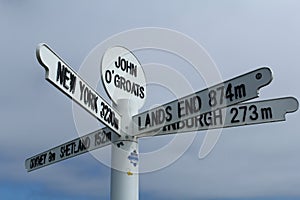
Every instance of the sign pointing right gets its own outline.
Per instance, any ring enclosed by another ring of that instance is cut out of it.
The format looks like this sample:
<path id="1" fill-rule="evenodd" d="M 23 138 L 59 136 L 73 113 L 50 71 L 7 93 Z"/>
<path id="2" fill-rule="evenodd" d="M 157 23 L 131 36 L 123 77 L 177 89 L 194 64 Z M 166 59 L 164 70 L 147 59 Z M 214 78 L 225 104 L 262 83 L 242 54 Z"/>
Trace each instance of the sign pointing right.
<path id="1" fill-rule="evenodd" d="M 272 80 L 272 73 L 270 69 L 266 67 L 263 67 L 247 73 L 224 82 L 205 89 L 168 103 L 137 115 L 133 116 L 133 131 L 135 135 L 149 132 L 170 124 L 199 115 L 199 114 L 226 107 L 258 97 L 258 90 L 262 87 L 268 85 Z"/>
<path id="2" fill-rule="evenodd" d="M 198 115 L 191 118 L 179 121 L 172 124 L 165 125 L 162 129 L 157 130 L 155 133 L 153 131 L 152 135 L 148 134 L 142 134 L 137 137 L 144 137 L 155 135 L 155 136 L 159 135 L 172 134 L 186 132 L 205 130 L 212 129 L 223 128 L 227 128 L 246 125 L 252 125 L 257 124 L 274 122 L 285 121 L 285 117 L 286 113 L 294 112 L 299 108 L 299 104 L 296 98 L 292 97 L 283 97 L 285 98 L 280 98 L 247 103 L 239 104 L 224 108 L 223 109 L 219 109 Z"/>

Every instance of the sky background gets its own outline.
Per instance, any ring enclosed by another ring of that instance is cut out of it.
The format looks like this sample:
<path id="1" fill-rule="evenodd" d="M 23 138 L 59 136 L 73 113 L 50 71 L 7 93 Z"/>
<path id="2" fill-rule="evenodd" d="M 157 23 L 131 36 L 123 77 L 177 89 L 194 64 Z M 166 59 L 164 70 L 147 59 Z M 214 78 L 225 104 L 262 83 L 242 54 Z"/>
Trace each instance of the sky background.
<path id="1" fill-rule="evenodd" d="M 287 96 L 294 96 L 299 99 L 300 71 L 300 2 L 295 0 L 269 1 L 248 0 L 242 1 L 115 1 L 40 1 L 0 0 L 0 122 L 0 199 L 57 199 L 61 200 L 78 199 L 109 199 L 110 187 L 110 169 L 101 163 L 88 153 L 29 173 L 25 171 L 24 162 L 26 158 L 78 137 L 73 117 L 71 100 L 43 79 L 46 71 L 38 64 L 35 54 L 36 45 L 41 42 L 49 44 L 73 69 L 78 70 L 85 57 L 98 44 L 114 34 L 134 28 L 151 27 L 169 28 L 183 33 L 191 37 L 205 48 L 217 65 L 223 80 L 245 73 L 263 65 L 271 66 L 274 79 L 270 85 L 260 90 L 260 99 L 266 99 Z M 198 152 L 204 137 L 204 133 L 199 133 L 190 147 L 181 158 L 166 168 L 153 172 L 140 175 L 140 199 L 146 200 L 151 199 L 234 199 L 243 200 L 282 199 L 289 200 L 300 199 L 300 143 L 299 126 L 300 112 L 288 114 L 286 122 L 234 128 L 223 130 L 222 135 L 213 151 L 203 160 L 198 159 Z M 136 54 L 142 64 L 149 62 L 164 62 L 180 71 L 187 77 L 195 91 L 207 87 L 203 80 L 194 78 L 193 74 L 186 74 L 185 66 L 177 62 L 168 60 L 162 52 Z M 172 95 L 165 95 L 165 89 L 153 86 L 148 90 L 149 98 L 144 108 L 173 100 Z M 156 137 L 140 140 L 141 151 L 155 150 L 171 140 L 173 136 Z M 109 101 L 103 89 L 99 89 L 99 93 Z"/>

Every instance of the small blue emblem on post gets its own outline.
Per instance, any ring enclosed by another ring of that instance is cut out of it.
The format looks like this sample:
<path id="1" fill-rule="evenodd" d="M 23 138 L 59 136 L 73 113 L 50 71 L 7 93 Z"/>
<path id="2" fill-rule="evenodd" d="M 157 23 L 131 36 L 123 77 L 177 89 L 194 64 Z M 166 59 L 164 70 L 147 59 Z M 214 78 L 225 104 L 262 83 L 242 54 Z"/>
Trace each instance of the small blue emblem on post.
<path id="1" fill-rule="evenodd" d="M 129 161 L 130 159 L 130 163 L 132 163 L 134 167 L 136 167 L 138 163 L 138 154 L 136 150 L 133 150 L 133 153 L 132 151 L 128 157 Z"/>

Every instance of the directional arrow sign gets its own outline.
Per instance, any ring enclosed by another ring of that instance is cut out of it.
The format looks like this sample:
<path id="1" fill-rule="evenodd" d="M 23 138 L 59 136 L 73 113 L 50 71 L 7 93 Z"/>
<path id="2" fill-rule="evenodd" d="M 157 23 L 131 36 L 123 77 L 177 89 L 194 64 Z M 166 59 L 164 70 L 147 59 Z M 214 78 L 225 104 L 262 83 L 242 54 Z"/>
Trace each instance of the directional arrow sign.
<path id="1" fill-rule="evenodd" d="M 25 167 L 28 172 L 41 168 L 72 157 L 100 148 L 105 146 L 111 144 L 111 134 L 113 134 L 109 128 L 104 128 L 81 137 L 75 139 L 66 143 L 53 148 L 49 150 L 27 159 L 25 162 Z"/>
<path id="2" fill-rule="evenodd" d="M 170 124 L 186 119 L 214 110 L 232 105 L 258 97 L 258 90 L 262 87 L 270 83 L 272 79 L 272 73 L 270 69 L 266 67 L 264 67 L 216 85 L 187 96 L 137 115 L 133 117 L 133 124 L 134 134 L 136 135 L 149 132 Z"/>
<path id="3" fill-rule="evenodd" d="M 45 44 L 40 44 L 37 49 L 37 58 L 39 62 L 46 70 L 46 79 L 52 84 L 68 96 L 85 109 L 95 117 L 114 131 L 120 135 L 120 121 L 121 117 L 117 112 L 113 110 L 111 106 L 93 89 L 71 68 L 52 50 Z"/>
<path id="4" fill-rule="evenodd" d="M 212 111 L 195 116 L 191 118 L 179 121 L 175 123 L 164 126 L 163 128 L 152 134 L 156 136 L 158 135 L 173 134 L 178 133 L 212 129 L 234 127 L 238 126 L 258 124 L 265 123 L 274 122 L 285 121 L 285 117 L 286 113 L 294 112 L 298 109 L 299 105 L 298 101 L 293 97 L 287 97 L 283 98 L 273 99 L 267 100 L 247 103 L 239 104 L 225 108 Z M 139 137 L 144 137 L 152 135 L 146 133 L 138 136 Z"/>

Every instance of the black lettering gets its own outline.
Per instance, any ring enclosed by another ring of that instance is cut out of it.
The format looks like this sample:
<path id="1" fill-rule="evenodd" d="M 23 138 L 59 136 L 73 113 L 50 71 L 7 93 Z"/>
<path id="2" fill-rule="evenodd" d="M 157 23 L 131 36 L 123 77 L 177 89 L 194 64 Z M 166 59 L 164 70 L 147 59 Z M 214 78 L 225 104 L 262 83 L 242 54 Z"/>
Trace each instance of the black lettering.
<path id="1" fill-rule="evenodd" d="M 64 73 L 64 77 L 63 84 L 64 88 L 68 90 L 70 88 L 66 85 L 66 81 L 70 80 L 69 79 L 68 74 L 70 74 L 70 71 L 65 67 Z"/>
<path id="2" fill-rule="evenodd" d="M 246 96 L 246 92 L 245 85 L 244 84 L 240 84 L 242 85 L 235 86 L 235 97 L 236 99 L 241 98 Z"/>
<path id="3" fill-rule="evenodd" d="M 145 96 L 144 91 L 144 87 L 141 86 L 140 89 L 140 98 L 143 99 L 144 99 Z"/>
<path id="4" fill-rule="evenodd" d="M 204 114 L 204 122 L 206 125 L 207 126 L 213 125 L 212 124 L 212 120 L 211 115 L 212 117 L 212 112 L 208 112 Z"/>
<path id="5" fill-rule="evenodd" d="M 257 108 L 256 105 L 252 105 L 249 107 L 249 111 L 252 111 L 252 115 L 250 115 L 250 119 L 253 120 L 257 120 L 259 116 L 257 112 Z"/>
<path id="6" fill-rule="evenodd" d="M 152 121 L 151 126 L 155 125 L 153 124 L 156 123 L 154 124 L 159 124 L 159 110 L 154 111 L 156 112 L 151 112 L 151 119 Z"/>
<path id="7" fill-rule="evenodd" d="M 209 98 L 209 104 L 212 108 L 213 107 L 217 105 L 216 92 L 215 90 L 210 90 L 208 94 Z"/>
<path id="8" fill-rule="evenodd" d="M 239 109 L 242 110 L 243 110 L 243 115 L 242 122 L 245 122 L 246 118 L 247 108 L 247 106 L 240 106 Z"/>
<path id="9" fill-rule="evenodd" d="M 272 120 L 272 111 L 271 107 L 266 107 L 268 108 L 261 108 L 261 111 L 262 119 L 270 119 L 271 118 Z"/>
<path id="10" fill-rule="evenodd" d="M 38 167 L 44 165 L 46 162 L 47 153 L 45 153 L 40 155 L 39 155 L 35 157 L 30 160 L 30 169 Z"/>
<path id="11" fill-rule="evenodd" d="M 194 104 L 193 109 L 193 113 L 199 112 L 201 108 L 202 104 L 201 99 L 202 98 L 198 96 L 194 96 L 193 99 L 193 106 Z"/>
<path id="12" fill-rule="evenodd" d="M 145 121 L 145 126 L 146 128 L 149 124 L 150 125 L 151 122 L 149 113 L 147 113 Z"/>
<path id="13" fill-rule="evenodd" d="M 50 151 L 48 155 L 48 161 L 51 162 L 55 161 L 56 160 L 56 156 L 55 152 Z"/>
<path id="14" fill-rule="evenodd" d="M 201 127 L 204 127 L 203 120 L 203 114 L 200 115 L 195 117 L 195 121 L 197 128 L 198 126 L 199 123 Z"/>
<path id="15" fill-rule="evenodd" d="M 146 128 L 144 127 L 142 127 L 141 121 L 141 117 L 138 117 L 138 126 L 139 130 L 142 130 Z"/>
<path id="16" fill-rule="evenodd" d="M 101 136 L 100 135 L 104 133 L 100 132 L 98 133 L 97 133 L 94 135 L 95 139 L 95 144 L 93 145 L 97 146 L 101 144 L 102 143 Z"/>
<path id="17" fill-rule="evenodd" d="M 194 109 L 193 104 L 195 102 L 191 101 L 193 100 L 193 98 L 189 98 L 191 99 L 185 100 L 185 115 L 190 115 L 188 114 L 193 113 L 193 107 Z"/>
<path id="18" fill-rule="evenodd" d="M 124 82 L 126 80 L 126 90 L 129 94 L 131 92 L 132 94 L 131 89 L 131 84 L 130 80 L 127 80 L 124 78 Z"/>
<path id="19" fill-rule="evenodd" d="M 81 81 L 79 81 L 80 85 L 80 102 L 82 100 L 85 86 Z"/>
<path id="20" fill-rule="evenodd" d="M 220 125 L 223 124 L 223 120 L 222 111 L 221 109 L 218 109 L 213 111 L 214 119 L 214 125 L 215 125 L 219 124 L 217 123 L 217 119 L 219 119 L 219 123 Z"/>
<path id="21" fill-rule="evenodd" d="M 79 138 L 78 145 L 74 142 L 73 144 L 72 142 L 71 150 L 71 154 L 69 155 L 76 154 L 79 152 L 80 152 L 80 148 L 84 145 L 82 145 L 82 140 L 80 139 Z"/>
<path id="22" fill-rule="evenodd" d="M 120 80 L 119 82 L 120 77 L 117 73 L 114 78 L 114 84 L 117 88 L 121 88 L 120 85 Z"/>
<path id="23" fill-rule="evenodd" d="M 119 56 L 117 61 L 115 61 L 115 66 L 116 68 L 120 68 L 123 71 L 130 74 L 135 77 L 137 77 L 137 66 L 127 60 L 124 59 Z"/>
<path id="24" fill-rule="evenodd" d="M 73 149 L 69 146 L 72 146 L 72 142 L 71 144 L 67 144 L 65 147 L 65 154 L 66 156 L 70 156 L 71 154 L 71 150 Z"/>
<path id="25" fill-rule="evenodd" d="M 123 58 L 121 60 L 120 66 L 123 72 L 124 71 L 126 70 L 126 67 L 128 64 L 127 65 L 128 61 L 127 61 Z"/>
<path id="26" fill-rule="evenodd" d="M 107 83 L 111 83 L 112 77 L 112 75 L 110 71 L 108 69 L 105 73 L 105 80 Z"/>
<path id="27" fill-rule="evenodd" d="M 165 110 L 166 112 L 167 117 L 166 115 L 166 121 L 168 122 L 172 120 L 172 112 L 171 114 L 172 107 L 171 106 L 167 106 Z"/>
<path id="28" fill-rule="evenodd" d="M 62 146 L 60 149 L 61 154 L 60 155 L 61 158 L 63 158 L 65 153 L 65 146 Z"/>
<path id="29" fill-rule="evenodd" d="M 31 159 L 30 162 L 30 169 L 34 168 L 35 167 L 34 163 L 34 159 Z"/>
<path id="30" fill-rule="evenodd" d="M 76 144 L 73 145 L 75 146 L 73 146 L 75 150 L 74 152 L 75 154 L 82 151 L 86 150 L 86 148 L 82 140 L 83 139 L 80 139 L 78 144 L 77 151 L 76 148 Z"/>
<path id="31" fill-rule="evenodd" d="M 93 107 L 96 112 L 97 113 L 98 113 L 98 109 L 97 104 L 98 96 L 95 95 L 93 101 Z"/>
<path id="32" fill-rule="evenodd" d="M 85 86 L 84 93 L 84 103 L 87 104 L 88 104 L 89 93 L 89 89 L 86 87 Z"/>
<path id="33" fill-rule="evenodd" d="M 233 101 L 234 94 L 232 92 L 232 85 L 233 84 L 229 83 L 226 90 L 226 98 L 230 100 L 231 101 Z"/>
<path id="34" fill-rule="evenodd" d="M 90 148 L 90 138 L 88 137 L 86 137 L 83 141 L 85 149 L 85 150 Z"/>
<path id="35" fill-rule="evenodd" d="M 118 63 L 116 60 L 115 63 L 115 67 L 118 68 L 119 68 L 121 64 L 120 65 L 121 61 L 120 62 L 121 58 L 119 55 L 118 59 Z"/>
<path id="36" fill-rule="evenodd" d="M 179 101 L 178 104 L 178 118 L 180 118 L 184 116 L 181 112 L 184 108 L 180 105 L 184 103 L 184 101 Z"/>
<path id="37" fill-rule="evenodd" d="M 238 114 L 238 109 L 234 107 L 232 109 L 231 107 L 230 113 L 234 115 L 233 116 L 231 120 L 231 123 L 237 123 L 241 122 L 237 119 L 236 118 Z"/>
<path id="38" fill-rule="evenodd" d="M 57 73 L 56 80 L 57 82 L 58 80 L 61 85 L 62 85 L 64 81 L 64 66 L 62 66 L 60 61 L 58 61 Z"/>
<path id="39" fill-rule="evenodd" d="M 75 91 L 76 81 L 76 76 L 73 74 L 71 74 L 70 77 L 70 93 L 71 91 L 73 95 Z"/>
<path id="40" fill-rule="evenodd" d="M 177 125 L 179 126 L 176 128 L 180 129 L 183 129 L 185 127 L 185 123 L 183 121 L 179 121 Z"/>
<path id="41" fill-rule="evenodd" d="M 223 85 L 219 87 L 218 86 L 217 91 L 221 91 L 219 102 L 219 104 L 223 104 L 224 94 L 224 85 Z"/>
<path id="42" fill-rule="evenodd" d="M 130 66 L 131 72 L 129 73 L 135 77 L 137 77 L 137 66 L 132 63 L 130 63 L 131 68 Z"/>
<path id="43" fill-rule="evenodd" d="M 188 128 L 192 128 L 194 125 L 194 118 L 190 118 L 184 121 L 186 121 L 186 127 Z"/>
<path id="44" fill-rule="evenodd" d="M 76 80 L 76 76 L 66 67 L 59 61 L 58 60 L 57 72 L 56 81 L 66 89 L 73 93 L 75 92 Z M 70 84 L 67 84 L 68 83 Z"/>
<path id="45" fill-rule="evenodd" d="M 138 84 L 134 83 L 132 84 L 131 93 L 134 93 L 135 96 L 139 97 L 139 88 L 140 86 Z"/>
<path id="46" fill-rule="evenodd" d="M 120 89 L 126 90 L 125 81 L 124 77 L 120 76 Z"/>
<path id="47" fill-rule="evenodd" d="M 163 109 L 159 109 L 156 113 L 157 116 L 158 114 L 158 124 L 160 124 L 164 123 L 165 119 L 165 111 Z"/>

